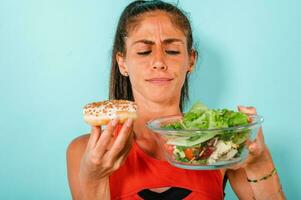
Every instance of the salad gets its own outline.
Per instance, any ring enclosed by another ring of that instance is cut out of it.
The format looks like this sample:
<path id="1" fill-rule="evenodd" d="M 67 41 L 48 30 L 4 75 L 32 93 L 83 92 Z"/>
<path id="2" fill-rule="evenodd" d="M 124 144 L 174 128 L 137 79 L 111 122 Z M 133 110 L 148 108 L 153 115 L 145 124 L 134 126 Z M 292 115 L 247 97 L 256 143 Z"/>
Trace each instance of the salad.
<path id="1" fill-rule="evenodd" d="M 161 126 L 161 128 L 168 130 L 179 130 L 177 134 L 168 136 L 165 144 L 168 151 L 176 161 L 194 164 L 213 164 L 220 161 L 227 161 L 240 156 L 245 143 L 249 136 L 251 130 L 245 129 L 232 129 L 229 127 L 235 127 L 249 124 L 252 120 L 246 114 L 226 109 L 210 109 L 201 103 L 199 102 L 194 104 L 188 112 L 184 114 L 183 119 Z M 180 130 L 195 130 L 192 134 L 186 134 L 181 136 Z"/>

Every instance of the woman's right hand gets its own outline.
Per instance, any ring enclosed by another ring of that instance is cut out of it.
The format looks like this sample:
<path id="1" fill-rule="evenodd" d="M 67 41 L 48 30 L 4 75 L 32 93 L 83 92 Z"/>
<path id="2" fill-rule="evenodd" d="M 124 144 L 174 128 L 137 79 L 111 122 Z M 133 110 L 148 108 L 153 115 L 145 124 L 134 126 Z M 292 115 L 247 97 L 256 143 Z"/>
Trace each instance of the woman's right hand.
<path id="1" fill-rule="evenodd" d="M 108 179 L 110 175 L 122 165 L 126 158 L 130 150 L 132 145 L 133 135 L 133 120 L 129 119 L 122 125 L 121 129 L 116 137 L 114 137 L 114 132 L 119 125 L 117 118 L 109 123 L 102 132 L 101 127 L 97 126 L 92 126 L 90 137 L 84 154 L 81 160 L 79 176 L 81 185 L 93 185 L 97 186 L 103 181 L 108 183 Z"/>

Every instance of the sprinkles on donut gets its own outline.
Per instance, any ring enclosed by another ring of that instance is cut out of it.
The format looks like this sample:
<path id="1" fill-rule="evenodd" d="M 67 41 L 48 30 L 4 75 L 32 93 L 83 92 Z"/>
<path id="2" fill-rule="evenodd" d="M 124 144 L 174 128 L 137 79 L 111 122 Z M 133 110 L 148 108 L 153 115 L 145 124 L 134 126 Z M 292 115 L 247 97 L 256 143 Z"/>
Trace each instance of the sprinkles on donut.
<path id="1" fill-rule="evenodd" d="M 137 106 L 134 102 L 126 100 L 105 100 L 107 101 L 96 102 L 90 103 L 84 106 L 83 112 L 84 116 L 84 120 L 89 124 L 94 126 L 98 126 L 105 125 L 111 121 L 112 120 L 117 118 L 119 119 L 119 123 L 123 123 L 129 118 L 136 119 L 137 117 Z"/>

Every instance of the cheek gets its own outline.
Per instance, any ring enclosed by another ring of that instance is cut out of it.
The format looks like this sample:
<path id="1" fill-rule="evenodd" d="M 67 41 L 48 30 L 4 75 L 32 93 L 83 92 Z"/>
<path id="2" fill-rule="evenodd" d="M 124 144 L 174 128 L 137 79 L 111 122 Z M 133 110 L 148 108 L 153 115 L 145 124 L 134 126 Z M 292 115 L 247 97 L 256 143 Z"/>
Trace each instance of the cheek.
<path id="1" fill-rule="evenodd" d="M 139 73 L 149 66 L 149 62 L 150 63 L 148 59 L 135 56 L 136 55 L 129 55 L 129 56 L 126 60 L 126 65 L 128 69 L 129 72 L 133 74 Z"/>
<path id="2" fill-rule="evenodd" d="M 187 66 L 185 66 L 181 65 L 183 66 L 178 66 L 178 69 L 173 72 L 174 76 L 177 81 L 176 80 L 177 84 L 176 82 L 177 85 L 177 88 L 182 88 L 183 84 L 184 84 L 187 72 Z"/>
<path id="3" fill-rule="evenodd" d="M 189 65 L 189 60 L 188 55 L 184 54 L 184 55 L 177 56 L 171 57 L 173 56 L 168 56 L 167 60 L 166 58 L 166 63 L 170 70 L 175 70 L 179 72 L 180 73 L 187 72 Z"/>
<path id="4" fill-rule="evenodd" d="M 182 86 L 183 87 L 185 80 L 185 78 L 186 76 L 184 72 L 175 71 L 177 72 L 173 72 L 173 74 L 172 72 L 174 79 L 172 86 L 171 84 L 170 91 L 178 93 L 176 92 L 181 91 Z"/>
<path id="5" fill-rule="evenodd" d="M 144 72 L 145 70 L 138 69 L 134 67 L 130 66 L 132 67 L 129 70 L 129 72 L 130 76 L 129 76 L 131 84 L 133 85 L 131 86 L 135 88 L 138 87 L 144 87 L 144 82 L 145 82 L 144 80 L 145 76 Z"/>
<path id="6" fill-rule="evenodd" d="M 186 76 L 186 71 L 183 71 L 180 73 L 175 74 L 175 76 L 178 81 L 177 81 L 179 85 L 179 87 L 182 87 L 184 83 Z"/>
<path id="7" fill-rule="evenodd" d="M 187 61 L 182 59 L 180 61 L 180 59 L 176 62 L 171 63 L 167 66 L 171 66 L 169 67 L 169 71 L 170 71 L 176 76 L 174 77 L 180 78 L 180 79 L 184 77 L 185 78 L 189 66 Z"/>

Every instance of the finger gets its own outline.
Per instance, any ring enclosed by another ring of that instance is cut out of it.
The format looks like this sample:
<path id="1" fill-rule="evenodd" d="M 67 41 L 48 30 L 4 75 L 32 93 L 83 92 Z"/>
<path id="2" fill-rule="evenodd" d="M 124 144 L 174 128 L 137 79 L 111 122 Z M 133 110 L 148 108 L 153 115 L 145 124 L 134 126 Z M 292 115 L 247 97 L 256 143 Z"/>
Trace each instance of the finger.
<path id="1" fill-rule="evenodd" d="M 127 155 L 128 149 L 129 151 L 132 147 L 132 143 L 134 136 L 134 134 L 132 134 L 132 131 L 127 139 L 126 143 L 125 141 L 125 146 L 123 150 L 119 152 L 119 155 L 118 153 L 117 158 L 124 156 L 126 153 Z"/>
<path id="2" fill-rule="evenodd" d="M 252 115 L 256 114 L 256 108 L 251 106 L 241 106 L 241 105 L 237 107 L 239 111 L 244 113 L 248 115 Z"/>
<path id="3" fill-rule="evenodd" d="M 241 168 L 241 164 L 235 164 L 226 168 L 232 170 L 236 170 L 240 168 Z"/>
<path id="4" fill-rule="evenodd" d="M 245 160 L 243 161 L 242 161 L 238 163 L 232 165 L 227 168 L 228 169 L 233 170 L 237 170 L 244 167 L 245 165 L 246 160 Z"/>
<path id="5" fill-rule="evenodd" d="M 118 119 L 114 119 L 107 125 L 105 129 L 102 133 L 100 138 L 97 142 L 95 149 L 99 156 L 102 157 L 104 153 L 107 149 L 108 144 L 109 146 L 110 141 L 113 137 L 113 133 L 117 125 L 119 120 Z"/>
<path id="6" fill-rule="evenodd" d="M 265 149 L 265 145 L 262 132 L 259 132 L 256 139 L 255 140 L 255 141 L 250 144 L 248 148 L 251 154 L 257 155 L 261 154 L 264 150 Z"/>
<path id="7" fill-rule="evenodd" d="M 107 146 L 106 150 L 110 150 L 111 149 L 113 145 L 115 140 L 114 135 L 110 140 Z"/>
<path id="8" fill-rule="evenodd" d="M 113 133 L 113 136 L 110 140 L 108 144 L 106 149 L 109 150 L 111 149 L 116 138 L 122 127 L 122 124 L 117 124 Z"/>
<path id="9" fill-rule="evenodd" d="M 113 167 L 115 171 L 116 170 L 121 166 L 122 166 L 122 165 L 125 161 L 131 149 L 132 145 L 127 145 L 127 146 L 123 153 L 118 157 L 116 162 L 115 162 Z M 130 144 L 131 144 L 131 142 L 127 143 Z"/>
<path id="10" fill-rule="evenodd" d="M 122 128 L 122 124 L 118 124 L 116 127 L 116 130 L 115 128 L 113 135 L 115 139 Z"/>
<path id="11" fill-rule="evenodd" d="M 133 121 L 132 119 L 128 119 L 124 125 L 123 124 L 122 128 L 119 133 L 112 147 L 110 152 L 110 156 L 112 159 L 116 159 L 116 158 L 120 152 L 124 150 L 125 147 L 132 132 Z"/>
<path id="12" fill-rule="evenodd" d="M 250 144 L 248 148 L 250 154 L 254 154 L 252 155 L 256 154 L 257 150 L 258 150 L 258 146 L 256 142 L 254 142 Z"/>
<path id="13" fill-rule="evenodd" d="M 258 131 L 257 137 L 260 143 L 264 143 L 264 138 L 262 128 L 261 126 Z"/>
<path id="14" fill-rule="evenodd" d="M 94 148 L 101 134 L 101 126 L 92 126 L 91 129 L 91 131 L 89 139 L 87 146 L 91 149 Z"/>

